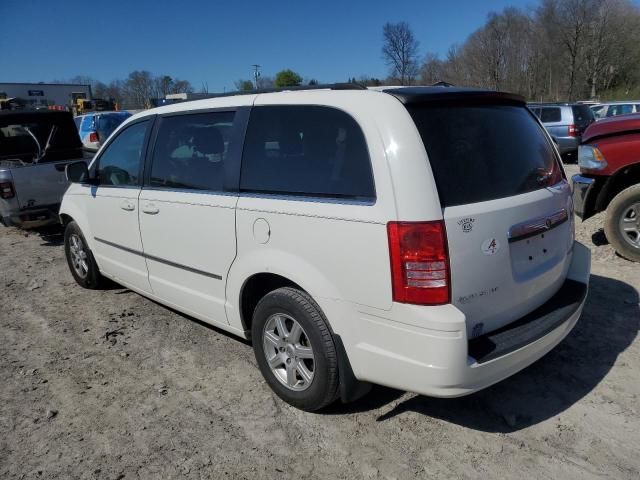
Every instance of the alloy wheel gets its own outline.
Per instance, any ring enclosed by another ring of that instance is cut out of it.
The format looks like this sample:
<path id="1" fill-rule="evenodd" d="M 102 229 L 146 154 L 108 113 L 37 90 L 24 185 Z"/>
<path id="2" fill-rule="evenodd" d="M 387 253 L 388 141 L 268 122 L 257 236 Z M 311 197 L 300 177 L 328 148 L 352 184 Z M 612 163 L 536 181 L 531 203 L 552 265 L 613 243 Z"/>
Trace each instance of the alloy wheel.
<path id="1" fill-rule="evenodd" d="M 83 279 L 87 277 L 89 268 L 87 251 L 83 241 L 80 236 L 74 233 L 69 238 L 69 249 L 72 265 L 75 272 Z"/>
<path id="2" fill-rule="evenodd" d="M 285 314 L 280 313 L 271 315 L 267 320 L 263 332 L 263 348 L 266 359 L 271 370 L 278 381 L 288 388 L 295 391 L 304 391 L 310 386 L 313 380 L 315 367 L 314 354 L 308 336 L 300 324 L 292 317 Z"/>
<path id="3" fill-rule="evenodd" d="M 619 228 L 622 235 L 626 242 L 636 249 L 640 249 L 640 203 L 634 203 L 625 210 L 624 214 L 620 217 L 619 224 Z"/>

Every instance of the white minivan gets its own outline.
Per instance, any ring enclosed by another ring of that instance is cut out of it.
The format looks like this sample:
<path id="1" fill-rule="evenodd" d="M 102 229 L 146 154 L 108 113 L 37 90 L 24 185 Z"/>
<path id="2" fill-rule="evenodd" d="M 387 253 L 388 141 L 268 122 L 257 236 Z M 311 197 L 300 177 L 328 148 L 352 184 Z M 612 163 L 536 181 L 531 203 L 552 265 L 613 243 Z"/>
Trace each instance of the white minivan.
<path id="1" fill-rule="evenodd" d="M 574 215 L 570 188 L 553 142 L 520 96 L 489 91 L 436 87 L 393 88 L 373 90 L 339 85 L 287 91 L 230 95 L 170 105 L 142 112 L 125 121 L 102 147 L 88 168 L 83 162 L 66 167 L 71 182 L 59 210 L 65 229 L 65 250 L 72 275 L 83 288 L 99 288 L 104 276 L 162 304 L 252 341 L 257 362 L 267 383 L 287 403 L 312 412 L 340 398 L 348 402 L 366 393 L 372 383 L 438 397 L 458 397 L 492 385 L 531 364 L 557 345 L 578 321 L 586 297 L 590 267 L 589 249 L 574 241 Z"/>

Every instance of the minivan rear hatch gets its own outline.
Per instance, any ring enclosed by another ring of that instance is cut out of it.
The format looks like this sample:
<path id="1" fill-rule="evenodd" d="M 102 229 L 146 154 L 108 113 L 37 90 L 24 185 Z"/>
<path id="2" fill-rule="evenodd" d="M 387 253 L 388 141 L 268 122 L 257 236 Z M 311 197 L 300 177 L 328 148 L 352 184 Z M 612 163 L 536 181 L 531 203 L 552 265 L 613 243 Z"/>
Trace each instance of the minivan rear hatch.
<path id="1" fill-rule="evenodd" d="M 405 105 L 413 119 L 424 143 L 440 199 L 447 235 L 451 276 L 451 302 L 466 314 L 469 338 L 492 331 L 520 318 L 549 300 L 564 282 L 570 262 L 573 240 L 573 217 L 570 189 L 550 139 L 539 122 L 526 107 L 523 99 L 513 95 L 482 91 L 443 89 L 442 93 L 411 94 L 422 89 L 399 89 L 388 92 L 396 95 Z"/>

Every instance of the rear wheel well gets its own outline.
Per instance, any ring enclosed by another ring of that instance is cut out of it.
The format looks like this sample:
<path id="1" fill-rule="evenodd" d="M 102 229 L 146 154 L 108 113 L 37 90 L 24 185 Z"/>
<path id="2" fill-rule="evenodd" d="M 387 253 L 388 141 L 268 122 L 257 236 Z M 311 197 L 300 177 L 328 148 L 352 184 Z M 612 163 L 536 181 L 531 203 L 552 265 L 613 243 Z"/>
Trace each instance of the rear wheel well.
<path id="1" fill-rule="evenodd" d="M 63 227 L 66 227 L 73 219 L 72 217 L 66 214 L 60 214 L 59 216 Z"/>
<path id="2" fill-rule="evenodd" d="M 271 273 L 260 273 L 252 276 L 246 281 L 241 291 L 240 306 L 241 320 L 245 330 L 250 335 L 254 311 L 259 301 L 268 293 L 282 287 L 291 287 L 299 290 L 304 291 L 299 285 L 283 276 Z"/>
<path id="3" fill-rule="evenodd" d="M 609 204 L 614 197 L 627 188 L 636 184 L 640 184 L 640 162 L 623 168 L 618 171 L 612 176 L 608 180 L 598 196 L 596 208 L 598 212 L 606 210 Z"/>

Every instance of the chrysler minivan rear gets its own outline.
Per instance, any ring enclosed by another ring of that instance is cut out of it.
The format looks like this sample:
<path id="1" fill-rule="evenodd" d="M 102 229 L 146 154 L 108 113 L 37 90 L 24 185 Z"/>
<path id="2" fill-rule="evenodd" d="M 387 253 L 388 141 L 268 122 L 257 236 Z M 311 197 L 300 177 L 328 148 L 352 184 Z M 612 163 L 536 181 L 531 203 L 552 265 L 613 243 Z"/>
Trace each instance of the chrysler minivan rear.
<path id="1" fill-rule="evenodd" d="M 571 191 L 550 137 L 520 97 L 492 92 L 456 90 L 436 95 L 421 94 L 422 89 L 387 90 L 404 104 L 422 140 L 440 202 L 443 220 L 423 222 L 390 222 L 389 237 L 394 303 L 390 318 L 400 323 L 386 333 L 372 334 L 387 339 L 386 347 L 370 349 L 365 356 L 368 363 L 389 376 L 389 382 L 397 387 L 437 396 L 455 396 L 471 392 L 496 382 L 535 361 L 565 337 L 578 319 L 586 296 L 590 264 L 589 250 L 574 241 L 574 224 Z M 383 328 L 379 321 L 373 329 Z M 416 379 L 423 386 L 416 389 Z"/>

